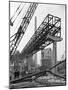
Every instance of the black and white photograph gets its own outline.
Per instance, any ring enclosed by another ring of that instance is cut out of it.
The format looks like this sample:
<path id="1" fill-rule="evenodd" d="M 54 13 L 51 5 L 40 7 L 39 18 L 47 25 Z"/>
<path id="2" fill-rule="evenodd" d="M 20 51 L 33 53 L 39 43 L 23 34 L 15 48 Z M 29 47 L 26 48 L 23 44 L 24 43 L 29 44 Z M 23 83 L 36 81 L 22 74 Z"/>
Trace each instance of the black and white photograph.
<path id="1" fill-rule="evenodd" d="M 12 89 L 28 88 L 41 87 L 46 87 L 61 86 L 65 86 L 66 84 L 66 31 L 66 4 L 45 3 L 35 2 L 16 1 L 9 1 L 9 78 L 9 88 Z"/>

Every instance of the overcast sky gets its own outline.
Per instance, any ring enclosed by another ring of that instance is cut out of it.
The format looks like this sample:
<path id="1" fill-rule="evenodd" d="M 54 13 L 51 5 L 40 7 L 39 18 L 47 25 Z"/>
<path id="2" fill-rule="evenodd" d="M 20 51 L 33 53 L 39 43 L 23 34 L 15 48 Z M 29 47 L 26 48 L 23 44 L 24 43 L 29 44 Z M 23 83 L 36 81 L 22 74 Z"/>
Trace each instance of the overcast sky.
<path id="1" fill-rule="evenodd" d="M 37 29 L 39 26 L 47 15 L 47 14 L 51 14 L 56 16 L 60 18 L 61 18 L 61 37 L 64 39 L 62 41 L 57 43 L 57 60 L 61 60 L 61 58 L 65 51 L 65 6 L 64 5 L 60 5 L 48 4 L 39 4 L 34 14 L 28 27 L 25 33 L 25 34 L 22 39 L 17 49 L 18 50 L 21 52 L 22 51 L 24 47 L 27 43 L 34 33 L 35 26 L 34 28 L 35 20 L 35 15 L 37 18 Z M 20 11 L 23 6 L 23 9 L 21 13 L 16 20 L 13 27 L 10 27 L 10 36 L 11 36 L 15 33 L 16 33 L 17 30 L 22 20 L 22 16 L 23 18 L 27 10 L 27 8 L 28 8 L 30 4 L 28 3 L 24 4 L 26 3 L 23 3 L 20 8 Z M 20 4 L 20 3 L 15 2 L 11 2 L 10 5 L 10 17 L 12 17 L 17 8 Z M 40 63 L 41 55 L 40 57 L 40 52 L 38 52 L 38 57 L 39 55 L 38 59 L 38 63 Z M 53 45 L 52 44 L 48 46 L 45 48 L 51 47 L 51 49 Z"/>

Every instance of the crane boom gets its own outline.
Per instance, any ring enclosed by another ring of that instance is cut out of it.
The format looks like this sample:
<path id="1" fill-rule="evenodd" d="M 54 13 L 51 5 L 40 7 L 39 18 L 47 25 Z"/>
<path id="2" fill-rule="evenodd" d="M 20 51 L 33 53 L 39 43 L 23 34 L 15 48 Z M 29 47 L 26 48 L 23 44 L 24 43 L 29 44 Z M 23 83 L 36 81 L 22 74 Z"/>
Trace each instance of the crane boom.
<path id="1" fill-rule="evenodd" d="M 19 28 L 18 29 L 18 30 L 15 36 L 13 41 L 10 43 L 12 43 L 10 47 L 10 55 L 13 55 L 15 52 L 24 34 L 30 22 L 35 11 L 38 5 L 37 3 L 31 3 L 25 15 Z"/>

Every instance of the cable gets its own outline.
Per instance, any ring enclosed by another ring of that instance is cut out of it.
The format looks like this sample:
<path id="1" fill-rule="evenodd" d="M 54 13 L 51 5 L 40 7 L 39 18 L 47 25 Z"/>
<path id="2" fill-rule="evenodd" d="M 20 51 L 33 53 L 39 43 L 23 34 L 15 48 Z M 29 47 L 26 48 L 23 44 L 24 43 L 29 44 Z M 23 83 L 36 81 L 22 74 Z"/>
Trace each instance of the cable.
<path id="1" fill-rule="evenodd" d="M 20 22 L 21 21 L 20 19 L 15 29 L 14 28 L 14 32 Z M 11 38 L 17 34 L 16 32 L 15 34 L 10 37 Z M 25 3 L 23 7 L 24 9 L 24 7 L 26 3 Z M 11 40 L 10 42 L 14 40 L 15 39 Z M 21 17 L 21 19 L 22 19 L 22 18 Z"/>
<path id="2" fill-rule="evenodd" d="M 14 28 L 14 32 L 15 30 L 21 21 L 20 19 L 15 29 Z M 11 38 L 17 34 L 16 32 L 15 34 L 10 37 Z M 25 3 L 23 7 L 24 9 L 24 7 L 26 3 Z M 21 19 L 22 19 L 22 18 L 21 17 Z"/>
<path id="3" fill-rule="evenodd" d="M 13 22 L 10 20 L 10 25 L 13 26 L 13 24 L 17 18 L 19 16 L 25 5 L 24 3 L 24 5 L 18 13 L 16 17 Z"/>
<path id="4" fill-rule="evenodd" d="M 12 20 L 15 15 L 15 14 L 19 9 L 22 3 L 18 6 L 18 7 L 13 15 L 10 20 Z"/>

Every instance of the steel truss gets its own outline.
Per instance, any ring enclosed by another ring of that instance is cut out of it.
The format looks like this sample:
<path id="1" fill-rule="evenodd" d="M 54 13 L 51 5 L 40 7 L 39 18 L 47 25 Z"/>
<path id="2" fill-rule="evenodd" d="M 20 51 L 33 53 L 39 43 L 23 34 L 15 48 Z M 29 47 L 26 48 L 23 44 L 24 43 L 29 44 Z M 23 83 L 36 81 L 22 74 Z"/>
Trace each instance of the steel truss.
<path id="1" fill-rule="evenodd" d="M 44 47 L 45 47 L 52 43 L 53 41 L 48 38 L 48 35 L 54 36 L 61 37 L 61 19 L 58 17 L 54 16 L 50 14 L 48 14 L 41 24 L 35 32 L 34 34 L 26 45 L 21 53 L 22 58 L 23 58 L 32 54 L 33 54 L 42 49 L 44 49 Z"/>

